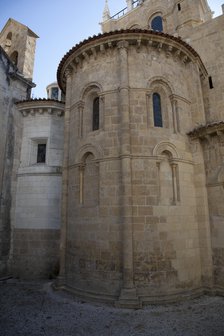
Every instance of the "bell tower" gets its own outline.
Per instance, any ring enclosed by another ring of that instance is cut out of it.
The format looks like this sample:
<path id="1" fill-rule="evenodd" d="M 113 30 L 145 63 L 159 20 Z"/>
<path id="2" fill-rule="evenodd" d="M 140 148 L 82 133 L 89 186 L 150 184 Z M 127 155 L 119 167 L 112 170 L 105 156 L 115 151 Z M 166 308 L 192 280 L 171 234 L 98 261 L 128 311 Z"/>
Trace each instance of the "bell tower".
<path id="1" fill-rule="evenodd" d="M 190 29 L 195 27 L 203 23 L 212 19 L 212 12 L 208 4 L 207 0 L 178 0 L 180 1 L 175 1 L 175 9 L 177 17 L 177 24 L 176 31 L 181 35 L 185 35 L 189 30 Z"/>
<path id="2" fill-rule="evenodd" d="M 11 60 L 16 66 L 21 74 L 28 79 L 32 80 L 33 74 L 34 62 L 35 56 L 36 40 L 38 36 L 26 26 L 10 18 L 2 30 L 0 34 L 0 45 L 5 51 L 8 55 Z"/>

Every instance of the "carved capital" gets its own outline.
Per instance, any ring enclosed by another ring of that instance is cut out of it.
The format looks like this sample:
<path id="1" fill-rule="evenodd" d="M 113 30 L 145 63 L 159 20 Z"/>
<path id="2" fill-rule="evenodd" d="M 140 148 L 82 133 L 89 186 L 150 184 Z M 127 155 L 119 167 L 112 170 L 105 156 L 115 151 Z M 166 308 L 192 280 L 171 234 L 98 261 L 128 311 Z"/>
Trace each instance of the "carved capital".
<path id="1" fill-rule="evenodd" d="M 88 63 L 89 60 L 89 54 L 88 56 L 87 52 L 83 52 L 82 54 L 84 58 Z"/>
<path id="2" fill-rule="evenodd" d="M 117 48 L 120 49 L 128 49 L 129 46 L 129 42 L 124 40 L 122 40 L 117 43 Z"/>
<path id="3" fill-rule="evenodd" d="M 25 117 L 29 116 L 28 115 L 28 111 L 22 111 L 22 115 Z"/>
<path id="4" fill-rule="evenodd" d="M 79 110 L 83 109 L 85 104 L 83 100 L 82 102 L 81 99 L 77 104 L 77 106 Z"/>
<path id="5" fill-rule="evenodd" d="M 71 79 L 72 73 L 72 69 L 69 67 L 68 69 L 67 67 L 64 73 L 66 79 L 67 81 L 70 77 Z"/>
<path id="6" fill-rule="evenodd" d="M 94 58 L 95 60 L 97 56 L 97 54 L 96 49 L 97 48 L 93 47 L 91 49 L 92 54 Z"/>

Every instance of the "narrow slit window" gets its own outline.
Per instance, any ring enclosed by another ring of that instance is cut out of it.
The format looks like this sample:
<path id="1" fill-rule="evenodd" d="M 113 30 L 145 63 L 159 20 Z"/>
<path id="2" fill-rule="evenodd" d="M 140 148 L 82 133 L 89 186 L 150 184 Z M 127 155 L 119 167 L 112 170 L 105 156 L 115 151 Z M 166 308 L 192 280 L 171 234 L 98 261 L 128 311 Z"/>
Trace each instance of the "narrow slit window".
<path id="1" fill-rule="evenodd" d="M 93 102 L 93 114 L 92 127 L 93 131 L 98 130 L 99 128 L 99 116 L 100 118 L 99 113 L 99 97 L 96 97 Z"/>
<path id="2" fill-rule="evenodd" d="M 209 77 L 209 85 L 210 89 L 213 89 L 214 88 L 213 83 L 212 77 L 210 75 Z"/>
<path id="3" fill-rule="evenodd" d="M 181 11 L 181 4 L 179 2 L 177 6 L 178 6 L 178 11 Z"/>
<path id="4" fill-rule="evenodd" d="M 37 147 L 37 163 L 45 163 L 46 161 L 46 144 L 38 144 Z"/>
<path id="5" fill-rule="evenodd" d="M 161 104 L 161 98 L 159 94 L 158 93 L 154 93 L 153 96 L 153 109 L 154 125 L 156 127 L 163 127 L 162 113 Z"/>

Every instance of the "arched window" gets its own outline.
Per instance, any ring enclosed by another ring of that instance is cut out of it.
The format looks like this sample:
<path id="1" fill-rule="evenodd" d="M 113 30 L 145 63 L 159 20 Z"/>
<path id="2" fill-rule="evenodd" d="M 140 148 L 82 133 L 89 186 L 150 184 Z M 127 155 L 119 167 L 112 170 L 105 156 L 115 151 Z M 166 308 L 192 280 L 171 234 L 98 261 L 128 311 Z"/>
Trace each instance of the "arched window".
<path id="1" fill-rule="evenodd" d="M 12 40 L 12 32 L 9 32 L 7 35 L 6 39 L 11 40 Z"/>
<path id="2" fill-rule="evenodd" d="M 15 51 L 11 54 L 10 58 L 13 63 L 17 66 L 18 62 L 18 53 L 19 52 Z"/>
<path id="3" fill-rule="evenodd" d="M 82 164 L 80 168 L 79 181 L 79 203 L 85 206 L 97 206 L 99 201 L 99 169 L 98 165 L 95 161 L 95 156 L 91 153 L 86 153 L 86 155 L 84 156 Z"/>
<path id="4" fill-rule="evenodd" d="M 163 32 L 163 21 L 161 16 L 156 16 L 156 18 L 155 16 L 151 22 L 151 29 L 155 31 Z"/>
<path id="5" fill-rule="evenodd" d="M 5 42 L 5 47 L 7 50 L 8 51 L 11 46 L 12 42 L 12 34 L 10 31 L 7 35 Z"/>
<path id="6" fill-rule="evenodd" d="M 153 107 L 154 125 L 156 127 L 163 127 L 162 113 L 161 102 L 161 98 L 160 94 L 157 93 L 153 93 Z"/>
<path id="7" fill-rule="evenodd" d="M 92 122 L 92 130 L 94 131 L 99 129 L 99 116 L 100 118 L 99 113 L 99 97 L 96 97 L 93 101 L 93 105 Z"/>

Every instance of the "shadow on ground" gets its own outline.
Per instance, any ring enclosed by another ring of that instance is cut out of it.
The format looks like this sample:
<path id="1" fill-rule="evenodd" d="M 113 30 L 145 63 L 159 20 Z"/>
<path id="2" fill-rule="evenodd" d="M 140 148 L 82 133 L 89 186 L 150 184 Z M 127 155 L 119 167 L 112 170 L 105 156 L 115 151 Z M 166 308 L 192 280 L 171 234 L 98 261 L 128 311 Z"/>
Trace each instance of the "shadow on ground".
<path id="1" fill-rule="evenodd" d="M 224 297 L 213 297 L 205 296 L 199 299 L 189 300 L 182 303 L 156 306 L 148 306 L 141 310 L 136 310 L 116 309 L 105 305 L 85 303 L 64 292 L 54 292 L 51 288 L 51 283 L 43 282 L 27 282 L 12 279 L 5 281 L 0 281 L 0 336 L 116 336 L 158 335 L 171 336 L 224 336 Z"/>

